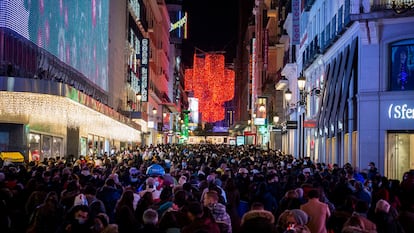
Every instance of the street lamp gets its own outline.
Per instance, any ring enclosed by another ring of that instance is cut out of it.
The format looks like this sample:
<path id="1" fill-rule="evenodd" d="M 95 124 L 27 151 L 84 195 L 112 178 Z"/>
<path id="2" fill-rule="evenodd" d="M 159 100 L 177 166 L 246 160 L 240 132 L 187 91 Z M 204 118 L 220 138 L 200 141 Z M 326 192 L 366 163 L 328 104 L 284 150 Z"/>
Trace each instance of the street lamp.
<path id="1" fill-rule="evenodd" d="M 277 113 L 275 113 L 277 114 L 273 116 L 273 123 L 276 125 L 279 121 L 279 117 Z"/>
<path id="2" fill-rule="evenodd" d="M 300 91 L 303 91 L 305 88 L 306 83 L 306 79 L 301 73 L 301 75 L 298 79 L 298 87 Z"/>
<path id="3" fill-rule="evenodd" d="M 139 92 L 138 94 L 137 92 L 136 97 L 138 105 L 138 109 L 140 113 L 141 111 L 141 104 L 142 96 Z"/>
<path id="4" fill-rule="evenodd" d="M 298 88 L 300 92 L 300 105 L 306 105 L 306 97 L 308 93 L 305 90 L 306 80 L 305 76 L 304 76 L 301 74 L 297 81 L 298 83 Z"/>
<path id="5" fill-rule="evenodd" d="M 285 98 L 286 101 L 289 102 L 291 101 L 292 97 L 292 92 L 288 89 L 287 89 L 284 94 Z"/>
<path id="6" fill-rule="evenodd" d="M 152 112 L 155 117 L 157 113 L 157 109 L 154 107 L 153 106 Z"/>

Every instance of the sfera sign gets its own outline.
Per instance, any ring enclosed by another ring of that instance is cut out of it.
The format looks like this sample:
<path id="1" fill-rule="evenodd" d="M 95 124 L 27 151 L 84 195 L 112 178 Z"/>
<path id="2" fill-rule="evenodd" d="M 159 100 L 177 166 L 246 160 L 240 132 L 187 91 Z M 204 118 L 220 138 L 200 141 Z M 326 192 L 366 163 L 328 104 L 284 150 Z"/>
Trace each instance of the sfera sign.
<path id="1" fill-rule="evenodd" d="M 410 107 L 406 104 L 398 104 L 400 105 L 394 104 L 390 104 L 388 108 L 388 118 L 391 119 L 402 119 L 400 120 L 409 119 L 414 119 L 414 108 L 412 107 Z"/>

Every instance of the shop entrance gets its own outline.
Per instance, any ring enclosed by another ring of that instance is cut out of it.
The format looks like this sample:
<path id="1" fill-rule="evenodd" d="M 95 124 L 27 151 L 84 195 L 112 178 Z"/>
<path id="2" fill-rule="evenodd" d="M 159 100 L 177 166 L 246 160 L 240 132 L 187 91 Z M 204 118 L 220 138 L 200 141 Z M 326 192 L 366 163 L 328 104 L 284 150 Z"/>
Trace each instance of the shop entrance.
<path id="1" fill-rule="evenodd" d="M 387 153 L 387 157 L 385 161 L 386 175 L 389 179 L 397 179 L 401 181 L 404 173 L 414 168 L 414 132 L 388 132 L 387 137 L 387 146 L 388 150 Z"/>

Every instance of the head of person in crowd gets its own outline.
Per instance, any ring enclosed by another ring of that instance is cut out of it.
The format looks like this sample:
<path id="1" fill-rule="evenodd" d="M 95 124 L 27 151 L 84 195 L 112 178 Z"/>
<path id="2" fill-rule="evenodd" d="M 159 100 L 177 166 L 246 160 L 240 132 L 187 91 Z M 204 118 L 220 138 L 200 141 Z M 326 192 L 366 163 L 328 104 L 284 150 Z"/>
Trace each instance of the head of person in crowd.
<path id="1" fill-rule="evenodd" d="M 204 209 L 202 205 L 197 201 L 192 201 L 186 205 L 187 216 L 190 221 L 193 221 L 197 219 L 201 219 L 203 217 L 204 213 Z"/>
<path id="2" fill-rule="evenodd" d="M 203 205 L 207 207 L 213 206 L 214 205 L 218 203 L 219 199 L 218 193 L 215 191 L 209 191 L 204 194 Z"/>
<path id="3" fill-rule="evenodd" d="M 93 233 L 104 233 L 102 232 L 109 233 L 118 233 L 118 225 L 116 224 L 110 224 L 109 219 L 109 217 L 104 213 L 98 213 L 94 218 L 93 226 L 92 227 Z"/>
<path id="4" fill-rule="evenodd" d="M 238 173 L 241 177 L 246 179 L 247 178 L 248 178 L 249 173 L 247 169 L 243 167 L 241 167 L 240 169 L 239 167 Z"/>
<path id="5" fill-rule="evenodd" d="M 175 192 L 173 198 L 173 202 L 178 208 L 182 208 L 187 202 L 188 198 L 188 195 L 186 191 L 182 190 L 179 190 Z"/>
<path id="6" fill-rule="evenodd" d="M 360 218 L 358 216 L 354 215 L 352 215 L 344 224 L 342 228 L 342 233 L 365 233 L 368 231 L 364 230 L 364 225 Z"/>
<path id="7" fill-rule="evenodd" d="M 91 225 L 89 219 L 89 207 L 86 205 L 74 205 L 69 211 L 68 216 L 67 214 L 68 220 L 64 227 L 67 232 L 84 232 L 90 229 Z"/>
<path id="8" fill-rule="evenodd" d="M 146 210 L 145 210 L 142 217 L 143 219 L 143 223 L 147 225 L 157 225 L 158 221 L 158 214 L 156 210 L 150 208 Z"/>
<path id="9" fill-rule="evenodd" d="M 241 226 L 240 231 L 241 233 L 256 232 L 275 232 L 275 228 L 274 221 L 275 221 L 274 216 L 270 211 L 264 210 L 264 206 L 262 210 L 259 206 L 261 205 L 256 205 L 253 209 L 249 211 L 244 214 L 241 220 Z"/>
<path id="10" fill-rule="evenodd" d="M 389 213 L 390 209 L 390 205 L 386 200 L 380 199 L 381 200 L 377 201 L 375 209 L 376 214 L 377 213 Z"/>
<path id="11" fill-rule="evenodd" d="M 139 182 L 139 170 L 135 167 L 131 167 L 129 170 L 129 180 L 131 183 L 135 183 Z"/>
<path id="12" fill-rule="evenodd" d="M 253 202 L 251 206 L 251 209 L 249 210 L 264 210 L 264 204 L 260 202 Z"/>

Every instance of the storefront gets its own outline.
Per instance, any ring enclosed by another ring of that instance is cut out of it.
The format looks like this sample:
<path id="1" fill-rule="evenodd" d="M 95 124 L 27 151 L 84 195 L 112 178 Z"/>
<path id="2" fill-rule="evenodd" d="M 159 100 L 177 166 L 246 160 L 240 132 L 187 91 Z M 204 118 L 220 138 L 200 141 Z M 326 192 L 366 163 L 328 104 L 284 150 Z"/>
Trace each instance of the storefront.
<path id="1" fill-rule="evenodd" d="M 386 176 L 392 179 L 402 179 L 404 173 L 414 168 L 414 99 L 402 100 L 397 97 L 395 97 L 395 92 L 394 95 L 384 96 L 388 99 L 381 102 L 381 125 L 384 125 L 383 131 L 385 135 L 385 172 Z"/>
<path id="2" fill-rule="evenodd" d="M 111 154 L 116 150 L 122 150 L 121 143 L 125 144 L 122 148 L 127 149 L 141 142 L 141 131 L 122 121 L 123 117 L 107 107 L 88 97 L 78 92 L 79 99 L 74 99 L 69 97 L 23 92 L 0 91 L 0 151 L 20 151 L 28 161 L 62 157 L 77 157 L 81 155 L 94 155 Z M 118 116 L 119 121 L 111 116 Z M 79 102 L 84 102 L 90 106 L 87 106 Z"/>

